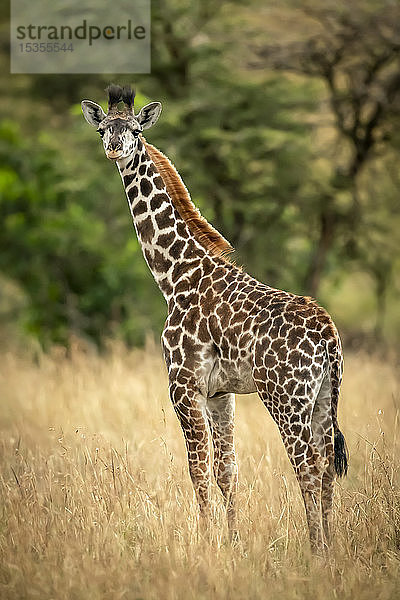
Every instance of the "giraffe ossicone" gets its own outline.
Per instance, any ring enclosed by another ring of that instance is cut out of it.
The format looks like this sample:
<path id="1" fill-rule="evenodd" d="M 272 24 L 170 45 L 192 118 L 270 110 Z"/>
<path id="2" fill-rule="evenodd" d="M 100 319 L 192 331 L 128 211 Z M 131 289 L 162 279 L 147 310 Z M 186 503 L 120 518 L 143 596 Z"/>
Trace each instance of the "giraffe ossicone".
<path id="1" fill-rule="evenodd" d="M 161 111 L 161 103 L 151 102 L 135 115 L 133 106 L 134 94 L 130 89 L 110 85 L 107 115 L 98 104 L 87 100 L 82 101 L 82 109 L 86 119 L 101 135 L 106 156 L 116 162 L 122 178 L 135 229 L 148 265 L 168 305 L 168 314 L 162 337 L 164 355 L 168 370 L 170 398 L 182 428 L 187 450 L 189 470 L 202 515 L 207 519 L 210 507 L 210 490 L 212 471 L 224 497 L 230 534 L 234 540 L 237 534 L 236 496 L 238 475 L 234 443 L 235 393 L 247 394 L 257 391 L 277 426 L 297 477 L 304 502 L 312 547 L 318 551 L 326 546 L 329 535 L 328 517 L 331 511 L 334 478 L 347 473 L 347 452 L 344 438 L 338 427 L 337 412 L 343 362 L 341 343 L 336 327 L 327 312 L 311 299 L 275 289 L 258 281 L 230 262 L 225 255 L 232 249 L 229 243 L 200 215 L 178 173 L 167 157 L 144 139 L 141 132 L 156 123 Z"/>

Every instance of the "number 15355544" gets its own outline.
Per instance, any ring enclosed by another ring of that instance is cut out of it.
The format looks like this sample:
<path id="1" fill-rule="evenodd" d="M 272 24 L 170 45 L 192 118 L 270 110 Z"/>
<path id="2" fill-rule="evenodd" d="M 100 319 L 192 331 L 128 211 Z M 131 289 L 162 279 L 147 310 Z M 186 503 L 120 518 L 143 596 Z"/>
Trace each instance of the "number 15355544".
<path id="1" fill-rule="evenodd" d="M 75 50 L 72 43 L 68 44 L 64 43 L 63 44 L 55 42 L 43 42 L 39 43 L 35 42 L 27 42 L 25 43 L 20 43 L 19 48 L 20 52 L 32 52 L 36 53 L 41 52 L 71 52 Z"/>

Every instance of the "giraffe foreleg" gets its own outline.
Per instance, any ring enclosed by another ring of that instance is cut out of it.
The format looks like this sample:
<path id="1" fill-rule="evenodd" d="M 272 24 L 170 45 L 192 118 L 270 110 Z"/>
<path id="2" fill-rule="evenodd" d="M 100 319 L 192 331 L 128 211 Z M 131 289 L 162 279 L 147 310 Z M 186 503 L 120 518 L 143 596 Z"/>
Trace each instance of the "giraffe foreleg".
<path id="1" fill-rule="evenodd" d="M 209 433 L 205 405 L 207 400 L 196 390 L 196 386 L 176 380 L 170 383 L 170 397 L 182 429 L 186 445 L 189 471 L 191 479 L 198 503 L 203 523 L 208 526 L 211 517 L 210 494 L 211 477 Z"/>
<path id="2" fill-rule="evenodd" d="M 209 398 L 207 401 L 207 412 L 209 419 L 213 445 L 213 469 L 215 478 L 224 498 L 227 515 L 229 534 L 232 541 L 238 541 L 236 509 L 236 502 L 238 479 L 238 473 L 234 443 L 234 426 L 235 398 L 234 394 L 227 394 L 218 398 Z"/>

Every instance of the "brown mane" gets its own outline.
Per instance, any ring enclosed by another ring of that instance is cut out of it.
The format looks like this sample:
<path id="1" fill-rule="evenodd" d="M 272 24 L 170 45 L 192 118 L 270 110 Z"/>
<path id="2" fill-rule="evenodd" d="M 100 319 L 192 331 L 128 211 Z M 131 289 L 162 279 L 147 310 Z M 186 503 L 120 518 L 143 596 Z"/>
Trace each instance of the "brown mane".
<path id="1" fill-rule="evenodd" d="M 214 255 L 226 257 L 225 255 L 233 251 L 231 244 L 215 229 L 206 220 L 192 202 L 188 191 L 176 169 L 167 157 L 160 151 L 142 138 L 147 152 L 154 164 L 163 180 L 169 195 L 174 205 L 180 216 L 186 223 L 189 229 L 198 242 L 207 250 Z"/>

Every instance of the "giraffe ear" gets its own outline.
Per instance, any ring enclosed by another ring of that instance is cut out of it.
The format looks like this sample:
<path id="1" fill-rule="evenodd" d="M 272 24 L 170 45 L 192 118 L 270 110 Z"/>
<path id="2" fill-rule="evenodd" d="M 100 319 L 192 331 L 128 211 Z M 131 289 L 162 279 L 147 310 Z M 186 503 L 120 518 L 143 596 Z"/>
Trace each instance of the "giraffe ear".
<path id="1" fill-rule="evenodd" d="M 162 109 L 161 103 L 157 102 L 152 102 L 142 108 L 136 117 L 143 130 L 149 128 L 155 124 L 159 117 Z"/>
<path id="2" fill-rule="evenodd" d="M 91 125 L 97 128 L 99 124 L 106 116 L 101 106 L 89 100 L 83 100 L 81 103 L 83 114 L 87 122 Z"/>

